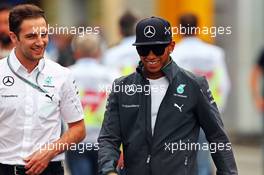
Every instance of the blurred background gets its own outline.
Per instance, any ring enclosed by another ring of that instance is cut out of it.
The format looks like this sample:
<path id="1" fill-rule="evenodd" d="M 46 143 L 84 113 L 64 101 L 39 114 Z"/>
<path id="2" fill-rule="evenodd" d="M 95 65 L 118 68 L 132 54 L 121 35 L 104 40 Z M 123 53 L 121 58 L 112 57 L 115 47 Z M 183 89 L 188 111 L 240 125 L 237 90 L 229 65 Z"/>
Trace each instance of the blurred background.
<path id="1" fill-rule="evenodd" d="M 264 0 L 258 0 L 173 0 L 102 0 L 40 0 L 28 1 L 10 0 L 6 1 L 2 0 L 0 2 L 5 2 L 11 5 L 22 3 L 33 3 L 43 8 L 51 26 L 89 26 L 94 27 L 98 26 L 100 31 L 103 56 L 108 49 L 117 45 L 121 42 L 122 36 L 119 29 L 119 18 L 127 11 L 134 13 L 138 19 L 151 16 L 160 16 L 166 18 L 174 26 L 178 26 L 180 16 L 185 13 L 194 13 L 199 19 L 199 26 L 216 26 L 231 27 L 231 34 L 218 34 L 214 37 L 205 34 L 197 36 L 204 41 L 221 47 L 225 52 L 225 60 L 231 84 L 231 90 L 228 96 L 226 107 L 222 116 L 225 127 L 230 136 L 237 161 L 239 172 L 240 175 L 246 175 L 251 174 L 258 175 L 263 174 L 262 169 L 263 168 L 261 143 L 263 132 L 263 115 L 261 111 L 257 109 L 252 94 L 252 81 L 250 77 L 264 46 Z M 50 44 L 47 50 L 49 56 L 56 61 L 65 66 L 71 66 L 75 61 L 71 45 L 72 35 L 51 35 Z M 175 41 L 179 42 L 181 39 L 181 35 L 174 35 Z M 131 51 L 136 49 L 131 46 Z"/>

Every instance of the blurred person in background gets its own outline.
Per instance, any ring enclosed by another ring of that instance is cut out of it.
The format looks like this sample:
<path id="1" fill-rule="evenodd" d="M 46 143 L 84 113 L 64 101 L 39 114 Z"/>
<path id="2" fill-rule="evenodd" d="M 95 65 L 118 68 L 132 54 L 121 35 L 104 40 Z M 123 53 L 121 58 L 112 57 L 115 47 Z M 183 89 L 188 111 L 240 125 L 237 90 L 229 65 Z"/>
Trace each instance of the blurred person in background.
<path id="1" fill-rule="evenodd" d="M 189 31 L 182 35 L 183 39 L 176 45 L 174 50 L 172 54 L 172 57 L 179 66 L 184 68 L 198 75 L 205 76 L 208 81 L 212 94 L 221 113 L 223 112 L 230 89 L 230 82 L 229 77 L 227 71 L 225 60 L 225 54 L 222 48 L 202 41 L 202 40 L 197 37 L 198 33 L 195 33 L 195 30 L 198 26 L 198 18 L 193 14 L 185 14 L 180 17 L 179 22 L 181 26 Z M 210 155 L 209 151 L 205 150 L 200 150 L 197 155 L 198 163 L 198 170 L 199 175 L 212 175 L 212 170 L 210 160 Z M 199 141 L 201 143 L 208 142 L 202 129 L 200 132 Z"/>
<path id="2" fill-rule="evenodd" d="M 131 45 L 132 45 L 135 39 L 135 25 L 137 21 L 137 17 L 132 13 L 128 11 L 123 14 L 119 20 L 119 27 L 122 38 L 121 42 L 118 45 L 111 48 L 107 50 L 104 56 L 103 63 L 104 65 L 112 67 L 119 69 L 122 74 L 123 75 L 127 75 L 133 72 L 138 64 L 139 60 L 139 58 L 135 49 L 131 49 Z"/>
<path id="3" fill-rule="evenodd" d="M 76 80 L 76 83 L 79 89 L 79 94 L 84 111 L 85 116 L 84 119 L 87 133 L 90 135 L 84 139 L 83 143 L 87 145 L 86 149 L 73 151 L 68 151 L 66 156 L 67 158 L 67 164 L 69 168 L 72 175 L 96 175 L 98 172 L 97 164 L 98 150 L 97 138 L 98 138 L 100 130 L 102 124 L 103 116 L 105 109 L 107 94 L 106 88 L 111 88 L 111 84 L 115 78 L 116 78 L 120 75 L 117 70 L 112 69 L 100 64 L 100 60 L 102 55 L 101 43 L 101 39 L 99 35 L 95 34 L 87 34 L 83 36 L 75 36 L 72 41 L 72 45 L 74 56 L 76 60 L 75 64 L 69 67 L 71 69 Z"/>
<path id="4" fill-rule="evenodd" d="M 251 90 L 252 97 L 254 101 L 254 103 L 258 111 L 261 112 L 262 116 L 263 117 L 264 111 L 264 85 L 263 87 L 264 79 L 264 47 L 252 69 L 251 74 L 250 80 Z M 264 122 L 262 122 L 262 136 L 261 140 L 262 144 L 262 165 L 264 165 Z M 263 121 L 264 119 L 262 117 L 262 119 Z M 264 174 L 264 169 L 263 172 Z"/>
<path id="5" fill-rule="evenodd" d="M 52 43 L 55 47 L 57 50 L 57 58 L 59 59 L 55 60 L 61 65 L 67 67 L 73 65 L 75 61 L 73 58 L 73 52 L 71 47 L 71 43 L 72 37 L 71 35 L 63 34 L 54 34 L 52 37 Z"/>
<path id="6" fill-rule="evenodd" d="M 0 4 L 0 59 L 6 57 L 11 51 L 13 47 L 13 44 L 10 38 L 9 33 L 9 21 L 8 23 L 9 14 L 11 7 L 9 5 L 5 4 Z"/>
<path id="7" fill-rule="evenodd" d="M 263 49 L 256 62 L 253 67 L 251 74 L 251 86 L 252 96 L 256 107 L 260 112 L 264 112 L 264 97 L 263 99 L 264 91 L 263 85 L 264 71 L 264 49 Z"/>

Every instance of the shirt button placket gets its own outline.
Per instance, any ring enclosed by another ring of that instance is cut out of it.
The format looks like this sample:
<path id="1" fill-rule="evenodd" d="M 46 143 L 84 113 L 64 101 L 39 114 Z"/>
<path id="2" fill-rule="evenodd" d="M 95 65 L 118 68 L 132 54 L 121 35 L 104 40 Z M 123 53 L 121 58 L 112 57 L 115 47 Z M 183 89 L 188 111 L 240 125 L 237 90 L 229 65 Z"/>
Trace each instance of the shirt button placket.
<path id="1" fill-rule="evenodd" d="M 23 157 L 28 156 L 29 148 L 31 148 L 31 133 L 33 124 L 32 121 L 33 114 L 34 110 L 33 109 L 34 105 L 33 96 L 34 89 L 31 86 L 27 85 L 26 85 L 25 106 L 25 112 L 26 116 L 24 120 L 24 131 L 23 144 L 22 155 Z"/>

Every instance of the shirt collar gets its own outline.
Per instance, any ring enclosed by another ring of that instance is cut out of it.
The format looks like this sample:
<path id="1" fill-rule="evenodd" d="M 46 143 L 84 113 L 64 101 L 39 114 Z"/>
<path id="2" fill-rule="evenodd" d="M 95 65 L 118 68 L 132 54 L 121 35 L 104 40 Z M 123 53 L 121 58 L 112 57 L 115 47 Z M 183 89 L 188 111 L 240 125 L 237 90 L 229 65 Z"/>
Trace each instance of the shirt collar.
<path id="1" fill-rule="evenodd" d="M 172 58 L 170 56 L 170 61 L 161 69 L 163 73 L 164 73 L 166 77 L 169 81 L 169 83 L 172 83 L 174 78 L 175 78 L 179 70 L 179 69 L 178 65 L 174 62 Z M 144 66 L 142 62 L 143 61 L 140 61 L 138 67 L 136 69 L 137 72 L 146 79 L 146 78 L 143 72 Z"/>
<path id="2" fill-rule="evenodd" d="M 21 69 L 25 70 L 26 71 L 27 71 L 25 67 L 22 65 L 18 59 L 15 54 L 15 48 L 13 48 L 9 55 L 10 63 L 14 71 L 17 72 Z M 43 59 L 45 58 L 41 59 L 36 67 L 32 72 L 36 70 L 40 71 L 40 72 L 44 69 L 45 63 L 45 59 Z"/>

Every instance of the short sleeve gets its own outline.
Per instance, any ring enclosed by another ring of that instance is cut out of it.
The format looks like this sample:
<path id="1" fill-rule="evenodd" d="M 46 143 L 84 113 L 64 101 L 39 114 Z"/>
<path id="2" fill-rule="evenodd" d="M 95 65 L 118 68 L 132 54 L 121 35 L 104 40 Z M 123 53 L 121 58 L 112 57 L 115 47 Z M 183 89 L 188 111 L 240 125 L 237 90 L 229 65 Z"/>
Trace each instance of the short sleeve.
<path id="1" fill-rule="evenodd" d="M 70 73 L 69 75 L 64 83 L 62 87 L 62 95 L 60 105 L 60 110 L 63 118 L 66 123 L 70 123 L 78 121 L 83 119 L 84 117 L 82 106 L 80 100 L 78 93 L 78 91 L 75 80 L 74 80 L 72 75 Z"/>

